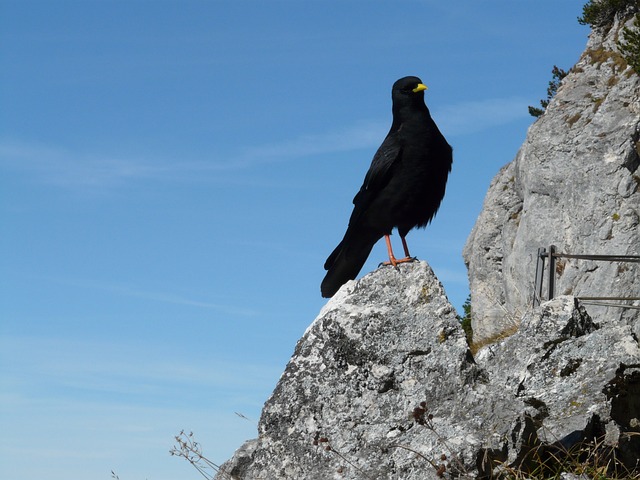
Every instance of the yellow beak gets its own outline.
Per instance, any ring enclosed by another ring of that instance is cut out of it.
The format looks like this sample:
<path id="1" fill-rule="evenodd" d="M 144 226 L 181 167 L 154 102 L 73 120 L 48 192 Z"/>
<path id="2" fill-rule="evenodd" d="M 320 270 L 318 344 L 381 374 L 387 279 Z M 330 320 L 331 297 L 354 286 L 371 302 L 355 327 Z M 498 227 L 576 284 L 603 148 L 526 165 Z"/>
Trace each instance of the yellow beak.
<path id="1" fill-rule="evenodd" d="M 412 91 L 415 93 L 417 93 L 421 91 L 427 90 L 428 88 L 427 86 L 421 83 L 420 82 Z"/>

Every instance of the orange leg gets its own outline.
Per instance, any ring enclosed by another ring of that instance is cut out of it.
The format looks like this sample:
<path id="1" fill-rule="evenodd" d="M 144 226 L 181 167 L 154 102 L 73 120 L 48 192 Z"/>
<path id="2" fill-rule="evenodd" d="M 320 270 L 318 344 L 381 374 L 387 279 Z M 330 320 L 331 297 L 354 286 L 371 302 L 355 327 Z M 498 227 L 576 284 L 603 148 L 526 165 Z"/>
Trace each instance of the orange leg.
<path id="1" fill-rule="evenodd" d="M 389 259 L 389 262 L 384 262 L 385 265 L 392 265 L 396 267 L 398 262 L 397 261 L 393 253 L 392 245 L 391 244 L 390 235 L 385 235 L 385 239 L 387 247 Z"/>
<path id="2" fill-rule="evenodd" d="M 388 262 L 383 262 L 382 265 L 391 265 L 395 267 L 400 263 L 410 262 L 416 260 L 411 256 L 410 255 L 406 241 L 404 237 L 401 237 L 403 247 L 406 257 L 402 259 L 396 259 L 393 253 L 392 245 L 391 244 L 390 235 L 385 235 L 385 240 L 387 247 L 388 252 L 389 260 Z"/>

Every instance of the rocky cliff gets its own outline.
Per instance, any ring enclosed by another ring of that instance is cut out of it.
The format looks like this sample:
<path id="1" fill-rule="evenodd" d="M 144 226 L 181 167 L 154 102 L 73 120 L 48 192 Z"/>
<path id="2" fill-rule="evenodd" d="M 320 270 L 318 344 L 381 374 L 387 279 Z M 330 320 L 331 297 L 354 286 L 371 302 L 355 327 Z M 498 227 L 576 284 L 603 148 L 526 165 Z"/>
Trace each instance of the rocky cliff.
<path id="1" fill-rule="evenodd" d="M 618 19 L 611 29 L 593 32 L 584 54 L 566 78 L 544 115 L 534 123 L 516 159 L 500 171 L 487 194 L 483 210 L 464 250 L 471 284 L 474 334 L 477 340 L 493 339 L 472 356 L 455 312 L 429 266 L 423 262 L 383 267 L 355 282 L 349 282 L 329 301 L 305 333 L 261 415 L 257 438 L 246 442 L 218 472 L 216 479 L 271 480 L 483 478 L 495 478 L 503 474 L 524 478 L 549 478 L 564 472 L 563 478 L 591 478 L 606 471 L 617 478 L 640 474 L 640 325 L 637 310 L 585 305 L 575 297 L 587 295 L 638 296 L 640 273 L 636 265 L 602 264 L 591 261 L 563 260 L 556 269 L 559 296 L 534 308 L 531 301 L 537 248 L 553 244 L 568 253 L 639 254 L 640 81 L 619 56 L 615 44 L 621 23 Z"/>
<path id="2" fill-rule="evenodd" d="M 464 249 L 464 257 L 468 268 L 472 300 L 474 341 L 482 341 L 513 329 L 532 305 L 537 248 L 554 244 L 562 253 L 640 255 L 640 76 L 628 66 L 619 52 L 617 44 L 624 21 L 617 17 L 612 27 L 593 30 L 583 55 L 565 78 L 546 111 L 530 128 L 526 140 L 514 160 L 500 171 L 491 184 L 482 211 Z M 564 259 L 556 267 L 557 293 L 579 296 L 639 297 L 640 269 L 637 265 Z M 636 334 L 640 334 L 639 310 L 631 309 L 592 307 L 592 313 L 636 326 Z"/>
<path id="3" fill-rule="evenodd" d="M 219 471 L 217 479 L 310 479 L 376 479 L 421 480 L 446 477 L 489 478 L 501 471 L 536 471 L 559 468 L 549 463 L 548 457 L 561 459 L 579 447 L 592 448 L 593 457 L 606 462 L 614 453 L 625 468 L 636 469 L 640 453 L 640 348 L 631 328 L 626 325 L 597 325 L 574 297 L 563 296 L 546 303 L 522 317 L 519 332 L 480 351 L 474 359 L 468 349 L 463 332 L 439 282 L 426 262 L 376 270 L 357 282 L 350 282 L 326 305 L 300 341 L 271 398 L 266 403 L 259 424 L 259 437 L 246 443 Z M 568 471 L 575 460 L 565 460 Z"/>

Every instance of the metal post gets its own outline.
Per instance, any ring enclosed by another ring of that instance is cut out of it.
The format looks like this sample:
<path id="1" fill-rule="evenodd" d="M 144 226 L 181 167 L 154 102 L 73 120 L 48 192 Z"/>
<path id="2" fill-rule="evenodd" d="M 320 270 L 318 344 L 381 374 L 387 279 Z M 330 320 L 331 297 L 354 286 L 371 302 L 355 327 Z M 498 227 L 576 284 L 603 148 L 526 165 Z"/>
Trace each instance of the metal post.
<path id="1" fill-rule="evenodd" d="M 554 245 L 550 245 L 548 249 L 549 263 L 548 294 L 548 300 L 554 299 L 555 283 L 555 258 L 556 248 Z"/>
<path id="2" fill-rule="evenodd" d="M 535 277 L 535 284 L 533 298 L 533 307 L 539 306 L 542 296 L 543 283 L 544 267 L 544 260 L 546 249 L 543 247 L 539 247 L 537 251 L 537 259 Z"/>

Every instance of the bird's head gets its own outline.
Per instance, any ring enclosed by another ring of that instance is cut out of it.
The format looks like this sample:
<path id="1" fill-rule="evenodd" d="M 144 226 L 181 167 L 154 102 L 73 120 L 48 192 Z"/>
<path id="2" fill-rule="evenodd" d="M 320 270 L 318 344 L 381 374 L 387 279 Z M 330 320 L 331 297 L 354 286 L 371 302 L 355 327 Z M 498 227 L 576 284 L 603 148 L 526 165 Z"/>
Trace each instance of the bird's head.
<path id="1" fill-rule="evenodd" d="M 392 98 L 394 106 L 399 107 L 407 105 L 424 105 L 424 91 L 427 90 L 427 86 L 423 84 L 419 77 L 412 76 L 408 76 L 400 79 L 395 82 L 392 88 Z"/>

